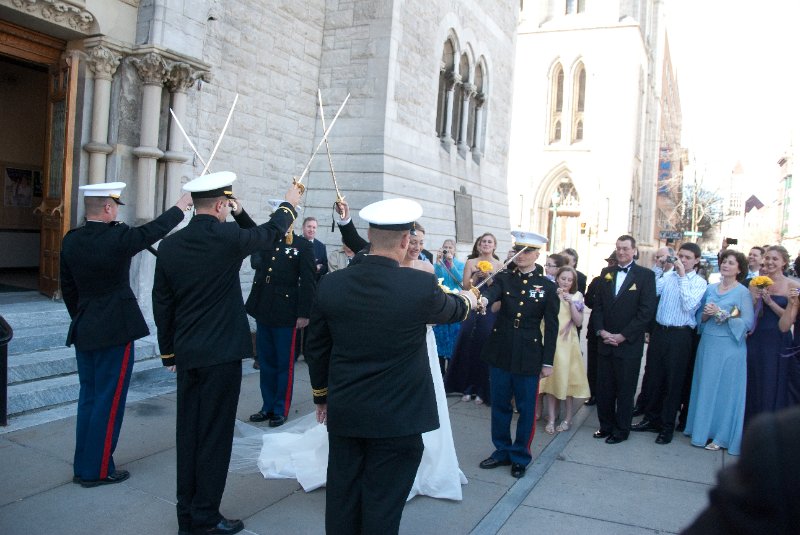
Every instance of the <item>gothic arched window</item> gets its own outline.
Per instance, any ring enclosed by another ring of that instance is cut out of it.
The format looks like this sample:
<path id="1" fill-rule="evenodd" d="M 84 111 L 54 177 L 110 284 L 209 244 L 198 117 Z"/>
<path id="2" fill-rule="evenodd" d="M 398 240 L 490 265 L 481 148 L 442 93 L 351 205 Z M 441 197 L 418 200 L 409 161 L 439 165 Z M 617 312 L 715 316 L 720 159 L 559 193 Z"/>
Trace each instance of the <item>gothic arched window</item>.
<path id="1" fill-rule="evenodd" d="M 455 74 L 455 49 L 451 39 L 447 39 L 444 43 L 442 56 L 440 65 L 439 82 L 437 105 L 436 132 L 439 137 L 445 137 L 446 132 L 448 101 L 449 92 L 452 88 L 453 78 Z"/>
<path id="2" fill-rule="evenodd" d="M 584 114 L 586 86 L 586 71 L 584 66 L 581 62 L 575 71 L 573 82 L 572 119 L 572 142 L 582 141 L 584 132 Z"/>
<path id="3" fill-rule="evenodd" d="M 552 71 L 551 80 L 550 105 L 549 138 L 551 144 L 561 140 L 562 134 L 562 118 L 564 95 L 564 71 L 560 63 L 557 63 Z"/>

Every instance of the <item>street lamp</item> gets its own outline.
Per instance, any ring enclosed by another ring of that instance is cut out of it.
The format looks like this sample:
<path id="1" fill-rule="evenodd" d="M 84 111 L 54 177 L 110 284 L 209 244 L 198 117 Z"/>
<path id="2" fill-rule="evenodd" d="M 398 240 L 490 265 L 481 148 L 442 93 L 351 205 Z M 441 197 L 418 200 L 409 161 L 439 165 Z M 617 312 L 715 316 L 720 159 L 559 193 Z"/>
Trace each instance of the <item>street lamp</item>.
<path id="1" fill-rule="evenodd" d="M 553 211 L 551 226 L 551 240 L 550 249 L 553 253 L 556 249 L 556 222 L 558 209 L 561 201 L 561 197 L 557 188 L 553 193 L 551 197 L 551 208 Z"/>

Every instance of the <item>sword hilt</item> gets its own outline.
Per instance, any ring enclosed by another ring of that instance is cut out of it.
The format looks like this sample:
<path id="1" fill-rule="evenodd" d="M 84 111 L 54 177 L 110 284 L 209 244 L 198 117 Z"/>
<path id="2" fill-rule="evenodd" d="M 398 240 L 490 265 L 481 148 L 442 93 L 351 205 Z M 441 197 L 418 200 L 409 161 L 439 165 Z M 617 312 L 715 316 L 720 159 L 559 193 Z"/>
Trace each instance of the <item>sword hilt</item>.
<path id="1" fill-rule="evenodd" d="M 300 191 L 301 195 L 305 193 L 306 188 L 304 184 L 303 185 L 297 177 L 293 177 L 293 185 L 294 185 L 300 189 Z"/>

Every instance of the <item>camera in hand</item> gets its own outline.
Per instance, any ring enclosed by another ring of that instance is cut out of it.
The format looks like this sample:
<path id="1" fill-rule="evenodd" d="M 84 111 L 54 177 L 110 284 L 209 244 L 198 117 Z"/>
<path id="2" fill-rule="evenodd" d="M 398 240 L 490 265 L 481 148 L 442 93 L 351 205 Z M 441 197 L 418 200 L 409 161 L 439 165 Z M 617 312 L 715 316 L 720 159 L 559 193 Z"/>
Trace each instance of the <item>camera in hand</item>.
<path id="1" fill-rule="evenodd" d="M 738 243 L 738 239 L 736 238 L 729 238 L 731 237 L 725 239 L 728 245 L 737 245 Z"/>
<path id="2" fill-rule="evenodd" d="M 677 260 L 677 257 L 675 256 L 667 256 L 666 258 L 666 262 L 674 264 Z"/>

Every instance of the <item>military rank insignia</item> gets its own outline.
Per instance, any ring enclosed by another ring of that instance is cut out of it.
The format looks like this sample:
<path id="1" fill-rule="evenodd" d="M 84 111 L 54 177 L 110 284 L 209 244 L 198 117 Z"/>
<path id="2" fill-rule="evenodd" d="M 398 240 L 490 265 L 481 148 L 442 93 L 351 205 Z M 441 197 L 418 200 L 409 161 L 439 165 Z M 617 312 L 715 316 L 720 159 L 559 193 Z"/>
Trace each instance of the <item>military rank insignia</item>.
<path id="1" fill-rule="evenodd" d="M 299 252 L 300 251 L 296 248 L 292 247 L 286 247 L 285 250 L 285 255 L 290 256 L 298 256 Z"/>
<path id="2" fill-rule="evenodd" d="M 529 292 L 529 297 L 532 298 L 543 298 L 545 293 L 542 285 L 534 285 L 532 289 Z"/>

